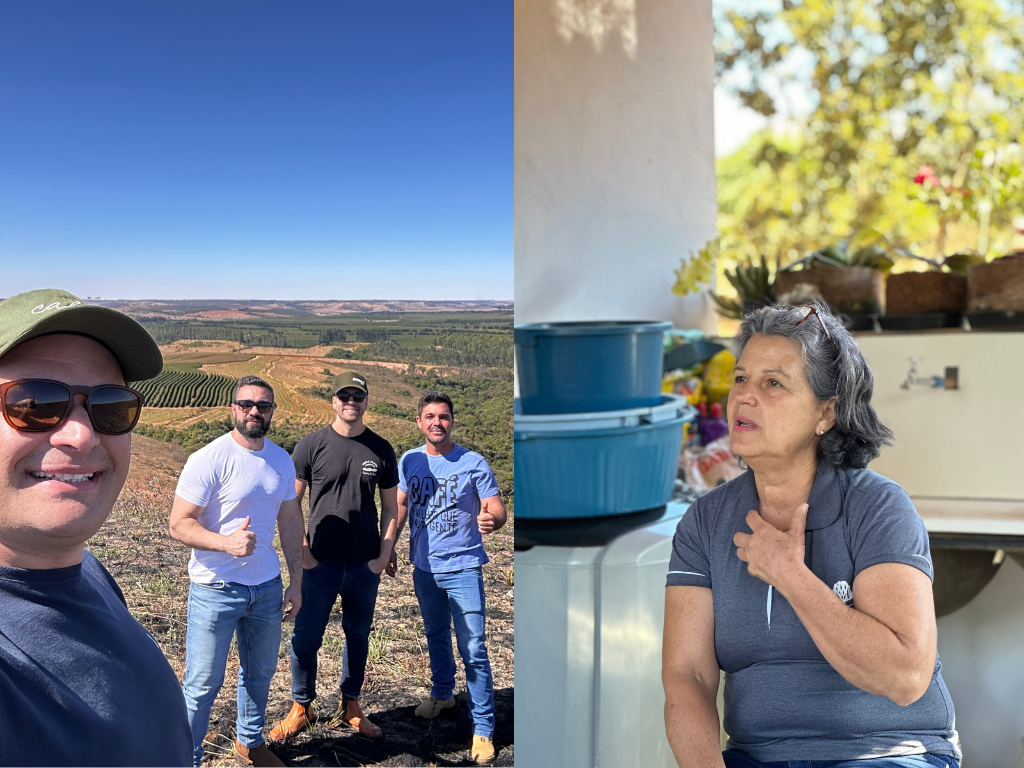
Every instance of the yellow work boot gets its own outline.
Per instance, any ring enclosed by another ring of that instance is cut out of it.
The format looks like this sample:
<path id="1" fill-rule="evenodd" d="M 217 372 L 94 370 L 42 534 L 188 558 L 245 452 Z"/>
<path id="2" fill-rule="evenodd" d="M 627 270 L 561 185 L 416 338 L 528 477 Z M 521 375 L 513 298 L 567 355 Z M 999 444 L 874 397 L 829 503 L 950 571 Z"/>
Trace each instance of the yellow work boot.
<path id="1" fill-rule="evenodd" d="M 293 701 L 293 705 L 287 716 L 270 731 L 269 738 L 273 741 L 284 741 L 299 733 L 314 722 L 315 718 L 312 707 L 312 702 L 306 705 Z"/>
<path id="2" fill-rule="evenodd" d="M 441 699 L 430 696 L 426 696 L 415 709 L 415 715 L 424 719 L 432 719 L 445 710 L 455 706 L 455 700 L 453 695 L 447 699 Z"/>
<path id="3" fill-rule="evenodd" d="M 489 764 L 495 760 L 496 754 L 492 739 L 474 734 L 471 757 L 476 764 L 481 765 Z"/>
<path id="4" fill-rule="evenodd" d="M 367 738 L 376 739 L 382 738 L 383 731 L 363 714 L 360 707 L 358 698 L 349 699 L 343 696 L 339 704 L 336 718 L 346 725 L 354 729 Z"/>

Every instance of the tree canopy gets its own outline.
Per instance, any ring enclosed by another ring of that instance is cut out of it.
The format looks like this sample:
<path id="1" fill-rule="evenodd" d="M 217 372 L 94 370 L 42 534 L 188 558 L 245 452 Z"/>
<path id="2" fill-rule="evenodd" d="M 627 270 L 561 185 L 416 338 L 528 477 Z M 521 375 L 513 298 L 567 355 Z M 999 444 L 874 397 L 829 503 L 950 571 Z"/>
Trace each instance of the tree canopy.
<path id="1" fill-rule="evenodd" d="M 784 265 L 867 226 L 879 231 L 893 243 L 933 258 L 971 247 L 992 258 L 1024 244 L 1024 177 L 1020 174 L 1024 139 L 1024 1 L 1006 0 L 783 0 L 718 10 L 716 47 L 718 83 L 765 117 L 788 116 L 784 126 L 776 122 L 718 164 L 719 229 L 725 262 L 763 255 Z M 810 96 L 809 108 L 796 114 L 785 103 L 795 89 Z"/>

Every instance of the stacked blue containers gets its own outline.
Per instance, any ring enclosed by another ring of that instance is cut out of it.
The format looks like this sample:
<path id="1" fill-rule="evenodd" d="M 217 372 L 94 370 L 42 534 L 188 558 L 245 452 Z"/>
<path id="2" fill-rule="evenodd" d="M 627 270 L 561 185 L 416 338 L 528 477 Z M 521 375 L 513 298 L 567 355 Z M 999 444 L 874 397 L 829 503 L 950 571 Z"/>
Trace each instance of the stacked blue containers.
<path id="1" fill-rule="evenodd" d="M 684 424 L 696 415 L 683 397 L 662 394 L 663 333 L 670 328 L 669 322 L 597 322 L 524 324 L 515 328 L 516 361 L 520 392 L 515 419 L 515 457 L 517 534 L 531 522 L 601 520 L 659 509 L 672 499 Z"/>

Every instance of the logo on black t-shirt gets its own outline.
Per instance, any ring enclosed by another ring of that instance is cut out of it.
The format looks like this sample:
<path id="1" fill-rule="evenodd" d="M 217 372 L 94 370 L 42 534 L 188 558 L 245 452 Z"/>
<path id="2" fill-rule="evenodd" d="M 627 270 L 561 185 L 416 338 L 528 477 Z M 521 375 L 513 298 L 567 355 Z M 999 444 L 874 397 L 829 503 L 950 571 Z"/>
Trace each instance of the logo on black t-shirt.
<path id="1" fill-rule="evenodd" d="M 366 460 L 362 462 L 362 474 L 365 476 L 376 476 L 379 471 L 379 465 L 374 460 Z"/>

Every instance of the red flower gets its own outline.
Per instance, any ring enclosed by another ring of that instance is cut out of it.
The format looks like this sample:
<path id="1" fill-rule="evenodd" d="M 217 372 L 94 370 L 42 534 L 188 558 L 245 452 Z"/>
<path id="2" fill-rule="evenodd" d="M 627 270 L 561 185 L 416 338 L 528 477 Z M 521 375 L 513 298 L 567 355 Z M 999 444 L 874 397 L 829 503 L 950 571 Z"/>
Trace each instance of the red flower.
<path id="1" fill-rule="evenodd" d="M 914 183 L 921 185 L 930 181 L 934 183 L 938 183 L 938 179 L 934 174 L 934 169 L 929 165 L 924 165 L 919 168 L 917 173 L 914 178 Z"/>

